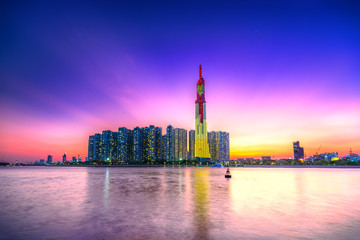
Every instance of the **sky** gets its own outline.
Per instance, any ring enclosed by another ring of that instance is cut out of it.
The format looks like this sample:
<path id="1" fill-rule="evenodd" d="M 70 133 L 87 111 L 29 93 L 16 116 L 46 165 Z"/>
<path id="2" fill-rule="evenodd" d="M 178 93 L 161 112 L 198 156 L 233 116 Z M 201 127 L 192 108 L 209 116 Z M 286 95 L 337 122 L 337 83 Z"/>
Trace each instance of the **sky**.
<path id="1" fill-rule="evenodd" d="M 230 155 L 232 159 L 243 157 L 257 157 L 268 155 L 278 158 L 293 157 L 292 142 L 299 140 L 307 157 L 319 152 L 337 152 L 341 155 L 347 155 L 350 150 L 360 153 L 360 11 L 360 5 L 353 1 L 113 1 L 0 1 L 0 161 L 15 162 L 33 162 L 52 154 L 55 160 L 60 160 L 64 152 L 69 156 L 87 156 L 88 136 L 107 129 L 115 131 L 120 127 L 132 128 L 153 125 L 165 128 L 169 125 L 189 130 L 195 127 L 195 113 L 196 85 L 198 78 L 198 66 L 202 63 L 206 94 L 208 131 L 226 131 L 230 133 Z"/>

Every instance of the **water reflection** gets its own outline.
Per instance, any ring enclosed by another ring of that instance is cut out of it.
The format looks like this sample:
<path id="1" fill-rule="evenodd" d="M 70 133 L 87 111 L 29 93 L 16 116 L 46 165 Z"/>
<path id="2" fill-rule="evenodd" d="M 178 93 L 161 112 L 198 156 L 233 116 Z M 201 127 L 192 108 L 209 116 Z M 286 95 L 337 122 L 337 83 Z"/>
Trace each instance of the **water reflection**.
<path id="1" fill-rule="evenodd" d="M 318 239 L 356 239 L 360 234 L 360 169 L 266 169 L 240 168 L 232 170 L 232 179 L 228 180 L 224 178 L 224 169 L 197 168 L 52 168 L 32 167 L 34 168 L 14 168 L 0 169 L 0 239 L 157 239 Z"/>
<path id="2" fill-rule="evenodd" d="M 104 183 L 104 207 L 107 207 L 108 203 L 109 191 L 110 186 L 109 179 L 109 168 L 106 168 L 105 178 Z"/>
<path id="3" fill-rule="evenodd" d="M 194 211 L 194 217 L 195 235 L 195 239 L 209 239 L 208 232 L 209 225 L 208 212 L 208 200 L 209 174 L 208 170 L 198 169 L 194 171 L 192 176 L 193 178 Z"/>

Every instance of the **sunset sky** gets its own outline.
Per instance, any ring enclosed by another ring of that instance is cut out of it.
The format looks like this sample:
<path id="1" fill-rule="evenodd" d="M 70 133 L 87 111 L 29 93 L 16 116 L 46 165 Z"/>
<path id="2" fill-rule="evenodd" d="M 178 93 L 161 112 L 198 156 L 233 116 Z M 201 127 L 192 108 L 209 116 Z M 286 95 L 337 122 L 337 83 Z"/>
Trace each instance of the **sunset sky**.
<path id="1" fill-rule="evenodd" d="M 343 157 L 351 149 L 360 154 L 360 6 L 353 1 L 235 1 L 209 1 L 205 3 L 193 1 L 119 1 L 113 2 L 35 1 L 0 1 L 0 161 L 33 162 L 50 154 L 58 161 L 65 151 L 71 157 L 80 154 L 84 159 L 87 155 L 88 135 L 108 129 L 114 131 L 123 126 L 130 128 L 154 125 L 164 128 L 170 124 L 178 128 L 194 129 L 196 86 L 198 78 L 198 66 L 202 63 L 206 89 L 208 131 L 226 131 L 230 133 L 230 153 L 232 160 L 241 157 L 257 157 L 269 155 L 279 158 L 293 157 L 292 142 L 298 140 L 304 148 L 307 157 L 314 154 L 321 144 L 321 152 L 338 151 Z"/>

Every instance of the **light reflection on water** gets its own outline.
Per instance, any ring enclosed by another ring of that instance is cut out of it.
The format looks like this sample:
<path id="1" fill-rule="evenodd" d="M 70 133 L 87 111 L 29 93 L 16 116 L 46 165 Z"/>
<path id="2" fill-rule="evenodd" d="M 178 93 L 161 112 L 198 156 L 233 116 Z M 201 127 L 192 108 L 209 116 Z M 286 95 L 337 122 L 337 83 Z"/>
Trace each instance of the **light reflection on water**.
<path id="1" fill-rule="evenodd" d="M 205 168 L 93 168 L 71 167 L 15 167 L 13 168 L 0 168 L 0 239 L 7 239 L 325 239 L 357 239 L 360 234 L 360 169 L 338 169 L 240 168 L 232 170 L 232 179 L 224 179 L 225 169 Z"/>

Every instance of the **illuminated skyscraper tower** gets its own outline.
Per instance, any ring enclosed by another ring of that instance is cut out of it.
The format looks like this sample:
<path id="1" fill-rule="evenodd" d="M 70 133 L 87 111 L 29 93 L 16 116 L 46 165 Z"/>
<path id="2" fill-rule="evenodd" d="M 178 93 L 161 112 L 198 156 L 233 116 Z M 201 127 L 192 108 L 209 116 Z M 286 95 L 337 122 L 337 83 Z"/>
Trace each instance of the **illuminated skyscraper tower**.
<path id="1" fill-rule="evenodd" d="M 202 68 L 200 64 L 199 69 L 199 79 L 197 83 L 197 98 L 195 102 L 195 157 L 198 158 L 210 158 L 209 147 L 207 137 L 207 131 L 206 112 L 205 89 L 205 82 L 203 78 L 202 77 Z"/>

